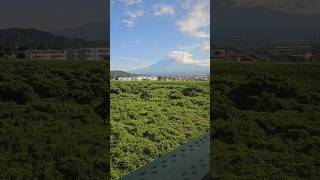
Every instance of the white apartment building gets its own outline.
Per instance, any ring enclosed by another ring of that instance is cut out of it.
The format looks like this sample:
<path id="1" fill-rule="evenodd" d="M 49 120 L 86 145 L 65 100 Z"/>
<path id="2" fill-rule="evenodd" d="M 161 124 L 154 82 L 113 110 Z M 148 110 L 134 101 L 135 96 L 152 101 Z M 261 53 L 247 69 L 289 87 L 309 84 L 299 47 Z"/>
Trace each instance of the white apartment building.
<path id="1" fill-rule="evenodd" d="M 108 48 L 82 48 L 78 49 L 58 50 L 27 50 L 26 53 L 26 59 L 35 60 L 86 60 L 100 60 L 107 59 L 110 53 L 110 49 Z"/>
<path id="2" fill-rule="evenodd" d="M 157 81 L 158 79 L 158 77 L 154 76 L 135 76 L 137 77 L 132 77 L 132 80 L 139 81 L 147 81 L 145 80 L 153 81 Z"/>
<path id="3" fill-rule="evenodd" d="M 148 76 L 147 78 L 146 76 L 144 80 L 157 81 L 158 79 L 158 77 L 156 76 Z"/>
<path id="4" fill-rule="evenodd" d="M 110 54 L 110 49 L 108 48 L 94 48 L 95 50 L 95 56 L 97 60 L 101 60 L 100 59 L 102 60 L 107 58 Z"/>
<path id="5" fill-rule="evenodd" d="M 133 79 L 130 77 L 117 77 L 116 80 L 123 81 L 131 81 Z"/>
<path id="6" fill-rule="evenodd" d="M 72 60 L 80 60 L 81 58 L 81 56 L 80 49 L 68 49 L 67 52 L 67 59 Z"/>
<path id="7" fill-rule="evenodd" d="M 27 50 L 26 53 L 26 57 L 27 59 L 36 60 L 63 60 L 67 59 L 67 51 L 65 50 Z"/>
<path id="8" fill-rule="evenodd" d="M 134 76 L 136 77 L 132 77 L 130 78 L 134 81 L 142 81 L 143 77 L 141 76 Z"/>
<path id="9" fill-rule="evenodd" d="M 154 76 L 136 76 L 132 77 L 117 77 L 116 80 L 123 81 L 157 81 L 158 79 L 158 77 Z"/>

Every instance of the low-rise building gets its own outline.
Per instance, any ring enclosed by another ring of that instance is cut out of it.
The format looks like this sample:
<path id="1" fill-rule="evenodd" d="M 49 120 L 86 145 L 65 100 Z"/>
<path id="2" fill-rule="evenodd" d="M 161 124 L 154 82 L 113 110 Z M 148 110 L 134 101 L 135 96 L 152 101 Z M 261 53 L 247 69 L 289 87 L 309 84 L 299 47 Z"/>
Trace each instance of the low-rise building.
<path id="1" fill-rule="evenodd" d="M 109 54 L 109 50 L 106 48 L 83 48 L 79 49 L 80 58 L 82 59 L 91 60 L 101 60 L 106 59 Z"/>
<path id="2" fill-rule="evenodd" d="M 157 81 L 158 79 L 158 77 L 156 76 L 135 76 L 131 77 L 117 77 L 116 80 L 123 81 Z"/>
<path id="3" fill-rule="evenodd" d="M 157 81 L 158 79 L 158 77 L 156 76 L 145 76 L 147 77 L 143 77 L 142 80 L 144 80 Z"/>
<path id="4" fill-rule="evenodd" d="M 26 53 L 26 59 L 37 60 L 87 60 L 102 60 L 107 59 L 108 55 L 109 56 L 110 52 L 109 48 L 80 48 L 78 49 L 58 50 L 27 50 Z"/>
<path id="5" fill-rule="evenodd" d="M 107 59 L 110 54 L 110 49 L 108 48 L 95 48 L 95 56 L 96 60 L 100 60 Z"/>
<path id="6" fill-rule="evenodd" d="M 80 49 L 68 49 L 67 52 L 67 59 L 70 60 L 78 60 L 83 59 L 81 56 L 81 54 Z"/>
<path id="7" fill-rule="evenodd" d="M 207 76 L 198 76 L 194 77 L 194 80 L 201 81 L 208 81 L 209 79 L 209 77 Z"/>
<path id="8" fill-rule="evenodd" d="M 133 79 L 130 77 L 117 77 L 116 80 L 123 81 L 131 81 Z"/>
<path id="9" fill-rule="evenodd" d="M 25 54 L 26 59 L 37 60 L 63 60 L 67 59 L 67 51 L 65 50 L 27 50 Z"/>

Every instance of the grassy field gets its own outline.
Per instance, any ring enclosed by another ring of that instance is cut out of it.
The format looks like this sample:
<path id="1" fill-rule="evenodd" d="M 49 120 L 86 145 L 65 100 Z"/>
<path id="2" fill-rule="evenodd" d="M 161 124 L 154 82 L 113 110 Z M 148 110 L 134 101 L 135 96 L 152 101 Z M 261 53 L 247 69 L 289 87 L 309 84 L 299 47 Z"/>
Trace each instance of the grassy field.
<path id="1" fill-rule="evenodd" d="M 104 96 L 108 83 L 106 74 L 107 70 L 106 61 L 46 61 L 0 60 L 0 179 L 104 179 L 108 176 L 109 162 L 107 146 L 107 137 L 105 121 L 101 115 L 105 109 L 104 102 Z"/>
<path id="2" fill-rule="evenodd" d="M 211 66 L 211 90 L 212 94 L 211 105 L 211 139 L 212 165 L 213 178 L 219 179 L 317 179 L 320 175 L 320 93 L 320 65 L 297 63 L 249 63 L 213 62 Z"/>
<path id="3" fill-rule="evenodd" d="M 111 84 L 111 154 L 111 175 L 112 179 L 117 179 L 156 159 L 160 156 L 176 148 L 194 138 L 208 131 L 209 127 L 209 109 L 210 105 L 209 100 L 209 82 L 181 82 L 177 81 L 167 82 L 163 81 L 149 82 L 112 81 Z"/>

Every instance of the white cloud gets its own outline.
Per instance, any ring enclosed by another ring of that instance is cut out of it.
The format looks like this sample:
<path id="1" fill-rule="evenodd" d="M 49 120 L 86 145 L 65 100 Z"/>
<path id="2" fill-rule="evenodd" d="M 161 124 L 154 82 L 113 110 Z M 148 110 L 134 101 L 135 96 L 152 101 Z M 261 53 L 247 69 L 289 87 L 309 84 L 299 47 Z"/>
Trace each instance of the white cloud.
<path id="1" fill-rule="evenodd" d="M 124 21 L 123 19 L 123 23 L 125 23 L 127 27 L 133 27 L 135 22 L 130 20 L 125 19 Z"/>
<path id="2" fill-rule="evenodd" d="M 183 64 L 189 64 L 201 66 L 210 66 L 210 60 L 208 59 L 201 60 L 193 59 L 192 54 L 186 51 L 172 51 L 169 53 L 169 57 L 173 60 L 179 62 Z"/>
<path id="3" fill-rule="evenodd" d="M 173 15 L 175 14 L 175 10 L 169 5 L 156 5 L 154 8 L 154 15 L 158 16 L 163 15 Z"/>
<path id="4" fill-rule="evenodd" d="M 209 60 L 210 44 L 210 0 L 181 0 L 182 7 L 189 11 L 186 17 L 176 23 L 180 31 L 196 39 L 192 45 L 186 46 L 179 48 L 183 51 L 174 51 L 170 53 L 172 58 L 185 63 L 189 62 L 195 64 L 205 66 L 209 66 L 210 62 Z M 205 57 L 209 57 L 204 60 L 197 60 L 192 58 L 192 54 L 188 52 L 198 51 L 204 51 Z"/>
<path id="5" fill-rule="evenodd" d="M 141 17 L 144 15 L 144 10 L 141 9 L 141 10 L 132 11 L 126 12 L 126 16 L 128 16 L 128 19 L 123 20 L 123 23 L 125 23 L 127 27 L 132 27 L 134 26 L 136 21 Z"/>
<path id="6" fill-rule="evenodd" d="M 136 10 L 138 11 L 128 12 L 127 13 L 128 17 L 132 20 L 135 20 L 144 15 L 144 11 L 142 10 Z"/>
<path id="7" fill-rule="evenodd" d="M 120 0 L 121 2 L 127 4 L 125 5 L 130 5 L 141 4 L 142 2 L 142 0 Z"/>
<path id="8" fill-rule="evenodd" d="M 142 3 L 143 3 L 143 0 L 118 0 L 121 2 L 125 4 L 125 9 L 124 16 L 126 16 L 127 17 L 123 20 L 121 21 L 128 27 L 133 27 L 138 19 L 144 15 L 144 11 Z M 130 7 L 133 6 L 138 7 L 139 10 L 133 11 L 132 10 L 130 11 L 128 10 L 130 5 Z"/>
<path id="9" fill-rule="evenodd" d="M 184 33 L 194 37 L 201 38 L 208 38 L 211 36 L 210 35 L 205 29 L 209 27 L 210 25 L 210 1 L 208 0 L 198 0 L 188 14 L 186 19 L 177 22 L 177 24 L 178 28 Z"/>

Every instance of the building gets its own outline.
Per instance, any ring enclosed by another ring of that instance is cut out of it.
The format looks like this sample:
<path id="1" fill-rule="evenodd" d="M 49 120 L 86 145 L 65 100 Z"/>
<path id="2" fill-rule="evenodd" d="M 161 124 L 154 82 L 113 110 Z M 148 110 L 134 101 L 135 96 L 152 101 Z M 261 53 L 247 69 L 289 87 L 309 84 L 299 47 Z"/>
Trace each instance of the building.
<path id="1" fill-rule="evenodd" d="M 110 49 L 108 48 L 95 48 L 95 56 L 97 60 L 100 60 L 107 59 L 110 54 Z"/>
<path id="2" fill-rule="evenodd" d="M 209 77 L 207 76 L 198 76 L 194 77 L 194 80 L 199 81 L 208 81 L 209 79 Z"/>
<path id="3" fill-rule="evenodd" d="M 167 81 L 185 81 L 191 79 L 191 77 L 176 76 L 160 76 L 159 75 L 158 80 Z"/>
<path id="4" fill-rule="evenodd" d="M 116 80 L 123 81 L 157 81 L 158 79 L 158 77 L 154 76 L 135 76 L 131 77 L 117 77 Z"/>
<path id="5" fill-rule="evenodd" d="M 109 48 L 80 48 L 78 49 L 58 50 L 27 50 L 26 53 L 26 59 L 35 60 L 102 60 L 107 59 L 110 53 L 110 52 Z"/>
<path id="6" fill-rule="evenodd" d="M 72 60 L 78 60 L 82 59 L 80 51 L 80 49 L 68 49 L 67 52 L 67 59 Z"/>
<path id="7" fill-rule="evenodd" d="M 145 80 L 153 81 L 157 81 L 158 79 L 158 77 L 156 76 L 145 76 L 147 77 L 143 77 L 142 80 L 147 81 Z"/>
<path id="8" fill-rule="evenodd" d="M 133 81 L 142 81 L 143 77 L 141 76 L 135 76 L 131 78 Z"/>
<path id="9" fill-rule="evenodd" d="M 130 77 L 117 77 L 116 80 L 123 81 L 131 81 L 133 79 Z"/>
<path id="10" fill-rule="evenodd" d="M 65 50 L 27 50 L 25 54 L 26 59 L 35 60 L 63 60 L 67 59 L 67 51 Z"/>
<path id="11" fill-rule="evenodd" d="M 154 76 L 136 76 L 131 78 L 133 79 L 131 80 L 138 81 L 157 81 L 158 79 L 158 77 Z"/>
<path id="12" fill-rule="evenodd" d="M 79 49 L 79 51 L 80 59 L 91 60 L 100 60 L 107 59 L 107 58 L 109 54 L 109 49 L 107 48 L 83 48 Z"/>

